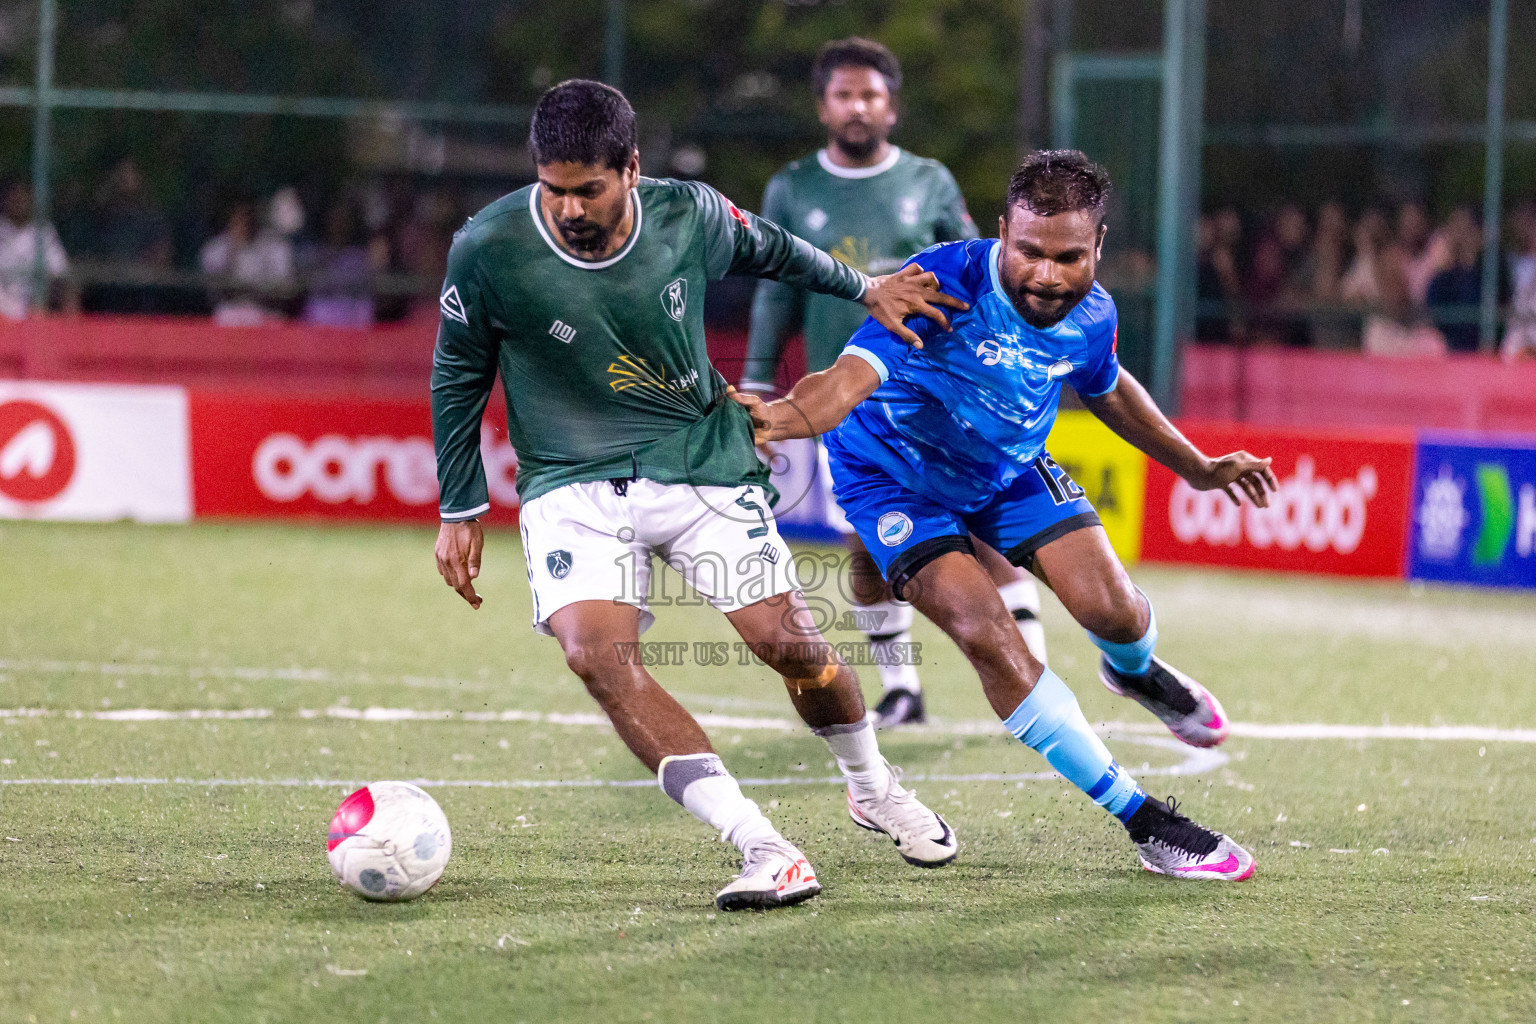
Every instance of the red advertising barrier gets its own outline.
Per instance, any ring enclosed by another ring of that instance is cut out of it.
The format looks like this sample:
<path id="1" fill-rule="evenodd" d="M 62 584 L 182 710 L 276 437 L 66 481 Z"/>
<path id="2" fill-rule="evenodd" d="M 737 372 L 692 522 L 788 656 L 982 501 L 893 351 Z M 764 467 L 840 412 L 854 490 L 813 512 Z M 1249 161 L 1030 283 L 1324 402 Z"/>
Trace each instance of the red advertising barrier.
<path id="1" fill-rule="evenodd" d="M 1415 440 L 1410 433 L 1358 434 L 1196 423 L 1180 425 L 1193 442 L 1211 455 L 1243 449 L 1270 458 L 1281 488 L 1268 509 L 1234 506 L 1222 491 L 1198 492 L 1161 465 L 1149 461 L 1142 554 L 1144 560 L 1357 576 L 1398 578 L 1403 577 Z"/>
<path id="2" fill-rule="evenodd" d="M 1267 347 L 1244 349 L 1227 346 L 1189 345 L 1182 352 L 1182 410 L 1191 418 L 1296 427 L 1324 424 L 1345 428 L 1431 428 L 1536 433 L 1536 360 L 1507 364 L 1492 355 L 1457 354 L 1441 357 L 1391 357 Z"/>
<path id="3" fill-rule="evenodd" d="M 194 515 L 257 518 L 317 518 L 434 523 L 437 519 L 438 493 L 428 400 L 334 399 L 192 392 L 189 402 Z M 516 510 L 519 501 L 515 487 L 516 456 L 505 437 L 504 412 L 491 409 L 482 428 L 482 448 L 493 510 L 491 520 L 505 523 L 515 518 L 495 509 Z"/>

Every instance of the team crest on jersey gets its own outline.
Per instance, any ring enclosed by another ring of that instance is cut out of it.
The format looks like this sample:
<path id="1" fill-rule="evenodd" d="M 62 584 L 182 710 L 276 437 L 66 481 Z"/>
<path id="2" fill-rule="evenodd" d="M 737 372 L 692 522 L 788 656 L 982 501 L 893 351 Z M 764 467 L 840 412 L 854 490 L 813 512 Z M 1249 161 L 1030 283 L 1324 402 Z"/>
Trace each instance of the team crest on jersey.
<path id="1" fill-rule="evenodd" d="M 686 312 L 687 290 L 687 279 L 679 277 L 666 285 L 661 294 L 661 301 L 667 313 L 674 321 L 682 322 Z"/>
<path id="2" fill-rule="evenodd" d="M 819 231 L 825 227 L 829 219 L 827 213 L 822 209 L 818 207 L 811 210 L 805 217 L 805 224 L 808 229 L 812 231 Z"/>
<path id="3" fill-rule="evenodd" d="M 914 196 L 905 196 L 898 203 L 898 217 L 902 224 L 912 226 L 917 224 L 920 216 L 921 206 L 919 198 Z"/>
<path id="4" fill-rule="evenodd" d="M 882 543 L 889 547 L 897 546 L 907 539 L 913 531 L 913 522 L 909 516 L 901 512 L 888 512 L 879 517 L 877 524 L 877 534 Z"/>
<path id="5" fill-rule="evenodd" d="M 546 556 L 546 565 L 551 576 L 557 580 L 563 579 L 570 574 L 572 566 L 572 553 L 566 550 L 556 550 Z"/>
<path id="6" fill-rule="evenodd" d="M 976 356 L 982 361 L 984 365 L 991 366 L 998 364 L 1002 358 L 1001 347 L 995 339 L 985 338 L 978 343 L 975 352 Z"/>
<path id="7" fill-rule="evenodd" d="M 440 298 L 440 308 L 444 317 L 468 326 L 466 311 L 455 285 L 450 285 Z"/>

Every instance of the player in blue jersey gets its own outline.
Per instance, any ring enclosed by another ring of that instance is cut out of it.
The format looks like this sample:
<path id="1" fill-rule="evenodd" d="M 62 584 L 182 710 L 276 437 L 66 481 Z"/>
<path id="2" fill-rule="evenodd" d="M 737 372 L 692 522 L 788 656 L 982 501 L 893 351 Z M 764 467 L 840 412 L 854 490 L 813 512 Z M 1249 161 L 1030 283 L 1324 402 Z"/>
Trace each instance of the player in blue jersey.
<path id="1" fill-rule="evenodd" d="M 1009 731 L 1125 824 L 1146 869 L 1183 878 L 1241 880 L 1253 873 L 1253 857 L 1228 837 L 1192 822 L 1169 803 L 1148 797 L 1091 730 L 1067 684 L 1032 656 L 975 556 L 970 535 L 978 537 L 1048 584 L 1102 652 L 1100 677 L 1108 688 L 1147 707 L 1187 744 L 1213 747 L 1228 728 L 1220 704 L 1203 686 L 1154 656 L 1158 632 L 1150 601 L 1129 579 L 1084 493 L 1044 451 L 1063 381 L 1115 432 L 1201 490 L 1217 489 L 1264 506 L 1276 484 L 1268 461 L 1241 451 L 1213 459 L 1197 449 L 1167 420 L 1138 382 L 1117 364 L 1115 303 L 1095 281 L 1109 181 L 1106 173 L 1077 151 L 1049 151 L 1029 155 L 1012 177 L 998 239 L 938 244 L 912 259 L 971 307 L 946 323 L 920 318 L 909 325 L 923 343 L 916 347 L 867 320 L 830 369 L 804 378 L 779 402 L 736 396 L 752 413 L 759 442 L 826 433 L 837 499 L 898 597 L 908 600 L 952 637 L 979 673 L 986 697 Z"/>

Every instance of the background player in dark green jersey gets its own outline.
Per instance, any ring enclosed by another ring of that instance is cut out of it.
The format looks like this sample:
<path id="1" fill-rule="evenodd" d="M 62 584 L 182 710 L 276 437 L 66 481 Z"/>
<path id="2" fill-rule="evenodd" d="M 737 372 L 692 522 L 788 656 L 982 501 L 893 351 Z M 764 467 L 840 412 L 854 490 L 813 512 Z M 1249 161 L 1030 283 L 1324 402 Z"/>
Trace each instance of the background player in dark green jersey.
<path id="1" fill-rule="evenodd" d="M 763 199 L 762 215 L 795 231 L 844 263 L 873 275 L 894 272 L 911 256 L 936 243 L 978 236 L 954 178 L 942 163 L 906 152 L 887 141 L 896 122 L 901 73 L 896 57 L 882 44 L 857 37 L 830 42 L 820 50 L 813 71 L 820 119 L 829 132 L 825 149 L 789 164 L 770 180 Z M 753 303 L 748 353 L 740 387 L 747 392 L 772 392 L 784 343 L 798 326 L 803 334 L 808 374 L 830 368 L 866 315 L 862 308 L 831 295 L 809 292 L 782 280 L 760 282 Z M 834 499 L 825 450 L 818 441 L 817 451 L 828 522 L 843 535 L 852 555 L 851 595 L 858 604 L 885 692 L 875 710 L 881 727 L 925 719 L 919 674 L 906 656 L 914 609 L 895 599 Z M 978 540 L 976 550 L 1032 652 L 1044 664 L 1045 634 L 1039 620 L 1040 594 L 1034 579 Z"/>
<path id="2" fill-rule="evenodd" d="M 558 638 L 566 658 L 631 751 L 656 773 L 665 792 L 736 845 L 744 854 L 744 871 L 716 897 L 722 910 L 783 905 L 811 897 L 821 890 L 811 866 L 739 789 L 698 724 L 648 673 L 638 637 L 652 622 L 651 556 L 659 553 L 781 675 L 800 716 L 826 741 L 849 783 L 849 811 L 857 825 L 889 835 L 908 862 L 933 867 L 953 860 L 959 847 L 948 825 L 903 788 L 879 751 L 854 674 L 822 638 L 797 587 L 791 554 L 774 527 L 766 471 L 753 448 L 751 420 L 706 358 L 702 297 L 707 282 L 733 272 L 777 279 L 862 304 L 883 324 L 917 342 L 901 320 L 910 315 L 945 318 L 934 303 L 967 309 L 916 268 L 873 280 L 775 225 L 739 210 L 707 185 L 640 177 L 634 111 L 618 91 L 599 83 L 572 80 L 547 91 L 535 109 L 529 139 L 539 181 L 478 212 L 457 236 L 450 254 L 432 377 L 432 405 L 443 522 L 435 551 L 443 578 L 474 607 L 483 536 L 476 517 L 489 508 L 480 444 L 481 419 L 498 370 L 506 393 L 509 437 L 518 454 L 522 536 L 538 631 Z"/>

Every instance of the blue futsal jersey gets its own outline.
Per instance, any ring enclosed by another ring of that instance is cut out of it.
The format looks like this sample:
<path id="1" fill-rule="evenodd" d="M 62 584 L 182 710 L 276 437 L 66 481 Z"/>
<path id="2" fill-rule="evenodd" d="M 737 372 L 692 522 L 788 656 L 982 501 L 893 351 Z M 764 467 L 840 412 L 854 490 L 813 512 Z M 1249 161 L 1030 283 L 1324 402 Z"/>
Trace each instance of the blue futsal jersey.
<path id="1" fill-rule="evenodd" d="M 827 437 L 828 450 L 847 461 L 877 465 L 908 489 L 958 511 L 976 510 L 1007 489 L 1043 455 L 1045 442 L 1055 420 L 1061 383 L 1066 380 L 1085 398 L 1113 391 L 1120 371 L 1116 353 L 1117 311 L 1108 293 L 1098 285 L 1057 325 L 1044 329 L 1032 327 L 1019 314 L 1001 286 L 998 265 L 1001 243 L 995 239 L 936 244 L 909 260 L 938 276 L 943 291 L 971 303 L 969 311 L 951 314 L 952 332 L 944 332 L 924 317 L 908 324 L 924 341 L 924 348 L 916 351 L 871 318 L 853 335 L 843 352 L 865 358 L 880 374 L 881 386 Z"/>
<path id="2" fill-rule="evenodd" d="M 1115 389 L 1120 371 L 1115 349 L 1116 309 L 1108 294 L 1098 285 L 1060 322 L 1049 329 L 1032 328 L 1018 313 L 999 283 L 997 240 L 974 240 L 936 245 L 908 261 L 936 274 L 944 291 L 970 302 L 971 308 L 952 317 L 952 331 L 944 332 L 926 318 L 909 325 L 924 339 L 924 349 L 915 350 L 873 320 L 866 320 L 842 351 L 868 361 L 880 374 L 880 387 L 825 438 L 836 500 L 898 597 L 909 579 L 929 561 L 949 551 L 969 552 L 974 534 L 1019 565 L 1030 566 L 1036 551 L 1072 531 L 1100 524 L 1084 493 L 1043 449 L 1054 421 L 1063 380 L 1085 397 L 1099 396 Z"/>

